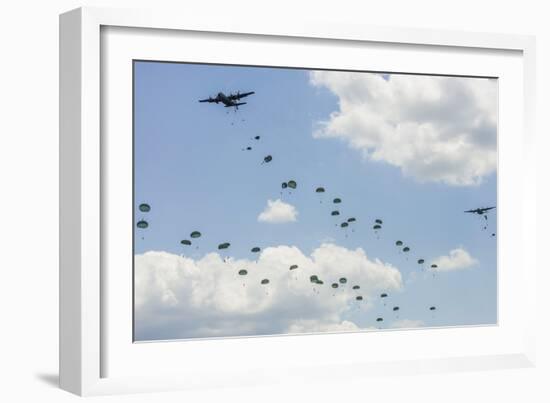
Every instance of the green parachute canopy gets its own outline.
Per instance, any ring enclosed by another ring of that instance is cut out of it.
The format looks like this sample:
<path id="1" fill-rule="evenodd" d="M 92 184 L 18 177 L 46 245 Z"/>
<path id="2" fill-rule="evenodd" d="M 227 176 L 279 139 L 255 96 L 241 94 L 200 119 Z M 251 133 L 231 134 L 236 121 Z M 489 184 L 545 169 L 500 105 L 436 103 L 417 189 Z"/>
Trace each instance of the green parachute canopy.
<path id="1" fill-rule="evenodd" d="M 348 221 L 346 222 L 351 223 L 356 221 L 356 218 L 355 217 L 351 217 L 346 220 Z"/>
<path id="2" fill-rule="evenodd" d="M 374 228 L 372 229 L 377 230 L 381 229 L 381 225 L 380 225 L 377 224 L 372 227 Z"/>
<path id="3" fill-rule="evenodd" d="M 316 193 L 324 193 L 325 191 L 325 189 L 323 187 L 319 187 L 315 189 Z"/>
<path id="4" fill-rule="evenodd" d="M 424 259 L 420 259 L 416 262 L 419 264 L 423 264 L 425 262 Z"/>
<path id="5" fill-rule="evenodd" d="M 339 281 L 341 284 L 345 284 L 347 283 L 347 279 L 344 277 L 343 277 L 339 279 Z"/>
<path id="6" fill-rule="evenodd" d="M 331 212 L 331 216 L 338 216 L 340 214 L 338 210 L 335 210 Z"/>
<path id="7" fill-rule="evenodd" d="M 252 253 L 256 253 L 260 252 L 261 249 L 258 247 L 253 247 L 251 250 Z"/>
<path id="8" fill-rule="evenodd" d="M 141 229 L 145 229 L 148 228 L 149 225 L 147 221 L 143 220 L 141 220 L 137 222 L 137 227 Z"/>
<path id="9" fill-rule="evenodd" d="M 403 250 L 403 252 L 409 252 L 410 250 L 410 248 L 408 247 L 404 247 Z"/>
<path id="10" fill-rule="evenodd" d="M 354 290 L 356 290 L 360 289 L 360 286 L 359 285 L 355 285 L 351 288 Z"/>
<path id="11" fill-rule="evenodd" d="M 386 298 L 387 296 L 387 294 L 385 293 L 383 293 L 379 296 L 382 298 Z"/>
<path id="12" fill-rule="evenodd" d="M 433 264 L 432 263 L 431 268 L 438 268 L 437 264 Z"/>
<path id="13" fill-rule="evenodd" d="M 356 300 L 358 301 L 362 301 L 363 299 L 363 297 L 361 296 L 356 296 Z"/>
<path id="14" fill-rule="evenodd" d="M 139 205 L 139 210 L 142 212 L 149 212 L 151 209 L 150 205 L 145 203 L 143 203 Z"/>
<path id="15" fill-rule="evenodd" d="M 430 307 L 429 309 L 432 311 L 436 310 L 436 307 L 434 306 Z"/>
<path id="16" fill-rule="evenodd" d="M 226 249 L 230 247 L 230 243 L 226 243 L 228 242 L 224 243 L 218 245 L 218 249 L 223 250 L 221 249 Z"/>
<path id="17" fill-rule="evenodd" d="M 294 270 L 298 268 L 298 265 L 294 265 L 296 264 L 292 265 L 289 267 L 289 270 Z"/>
<path id="18" fill-rule="evenodd" d="M 243 270 L 239 270 L 238 274 L 241 275 L 247 275 L 247 270 L 241 269 Z"/>
<path id="19" fill-rule="evenodd" d="M 380 317 L 375 320 L 378 322 L 382 322 L 383 320 L 384 319 Z"/>
<path id="20" fill-rule="evenodd" d="M 394 306 L 396 307 L 393 307 L 393 311 L 398 311 L 400 308 L 398 306 Z"/>
<path id="21" fill-rule="evenodd" d="M 383 224 L 383 221 L 380 219 L 376 219 L 375 222 L 377 224 L 381 224 L 379 225 Z"/>
<path id="22" fill-rule="evenodd" d="M 343 228 L 345 228 L 349 226 L 350 225 L 346 222 L 342 222 L 340 226 Z"/>
<path id="23" fill-rule="evenodd" d="M 332 282 L 331 287 L 335 289 L 338 288 L 339 284 L 338 286 L 338 283 L 333 283 Z"/>
<path id="24" fill-rule="evenodd" d="M 187 240 L 182 240 L 179 242 L 183 245 L 191 246 L 190 245 L 192 244 L 191 241 Z"/>
<path id="25" fill-rule="evenodd" d="M 254 138 L 255 140 L 259 140 L 260 138 L 259 134 L 258 136 L 255 136 Z"/>
<path id="26" fill-rule="evenodd" d="M 338 204 L 342 202 L 343 201 L 339 198 L 334 198 L 333 201 L 334 204 Z"/>
<path id="27" fill-rule="evenodd" d="M 190 235 L 191 238 L 197 238 L 201 237 L 202 234 L 198 231 L 193 231 Z"/>
<path id="28" fill-rule="evenodd" d="M 319 281 L 319 279 L 317 275 L 313 275 L 311 276 L 310 277 L 310 282 L 313 283 L 317 283 L 315 282 Z"/>
<path id="29" fill-rule="evenodd" d="M 269 282 L 269 279 L 263 279 L 262 281 L 261 279 L 261 284 L 264 285 L 269 284 L 270 280 Z"/>
<path id="30" fill-rule="evenodd" d="M 288 187 L 292 189 L 296 189 L 297 187 L 297 182 L 293 180 L 289 180 L 291 181 L 288 181 Z"/>
<path id="31" fill-rule="evenodd" d="M 282 189 L 286 189 L 288 186 L 289 185 L 285 182 L 284 181 L 281 185 Z"/>
<path id="32" fill-rule="evenodd" d="M 402 246 L 403 244 L 403 242 L 399 240 L 395 242 L 395 245 L 398 246 Z"/>
<path id="33" fill-rule="evenodd" d="M 272 161 L 272 156 L 270 155 L 267 156 L 263 158 L 265 159 L 263 161 L 264 163 L 268 163 Z"/>

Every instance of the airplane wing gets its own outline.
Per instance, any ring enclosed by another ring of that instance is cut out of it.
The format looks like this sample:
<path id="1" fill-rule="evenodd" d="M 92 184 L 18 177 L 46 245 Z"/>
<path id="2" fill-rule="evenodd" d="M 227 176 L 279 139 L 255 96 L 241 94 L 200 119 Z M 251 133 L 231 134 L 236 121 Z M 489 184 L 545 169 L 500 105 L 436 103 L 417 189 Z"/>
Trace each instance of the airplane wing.
<path id="1" fill-rule="evenodd" d="M 238 107 L 238 106 L 246 104 L 246 102 L 242 102 L 240 103 L 234 103 L 230 105 L 225 105 L 225 107 Z"/>
<path id="2" fill-rule="evenodd" d="M 210 98 L 207 99 L 199 100 L 199 102 L 210 102 L 208 103 L 216 102 L 216 99 Z"/>
<path id="3" fill-rule="evenodd" d="M 485 211 L 483 212 L 491 210 L 497 207 L 487 207 L 489 208 L 484 208 L 481 210 Z"/>
<path id="4" fill-rule="evenodd" d="M 477 211 L 475 210 L 468 210 L 463 212 L 467 213 L 474 213 Z"/>
<path id="5" fill-rule="evenodd" d="M 230 99 L 233 100 L 238 100 L 242 98 L 246 97 L 250 95 L 254 94 L 256 93 L 252 91 L 252 92 L 234 94 L 229 96 Z"/>

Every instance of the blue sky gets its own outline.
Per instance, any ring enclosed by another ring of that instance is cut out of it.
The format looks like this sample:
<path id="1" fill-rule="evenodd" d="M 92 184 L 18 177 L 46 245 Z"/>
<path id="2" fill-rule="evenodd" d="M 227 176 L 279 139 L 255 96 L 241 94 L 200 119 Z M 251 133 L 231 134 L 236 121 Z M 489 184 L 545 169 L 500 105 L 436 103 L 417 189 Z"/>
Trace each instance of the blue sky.
<path id="1" fill-rule="evenodd" d="M 358 94 L 346 98 L 347 85 L 334 84 L 331 76 L 312 80 L 310 71 L 304 70 L 150 62 L 135 62 L 134 124 L 135 220 L 146 219 L 150 225 L 146 230 L 135 229 L 135 255 L 160 251 L 198 261 L 224 241 L 232 244 L 223 257 L 254 260 L 251 247 L 296 246 L 306 257 L 325 241 L 352 250 L 362 248 L 371 260 L 377 259 L 398 269 L 402 277 L 401 290 L 391 291 L 386 307 L 373 294 L 369 310 L 348 310 L 340 313 L 339 320 L 352 322 L 362 328 L 377 326 L 373 319 L 385 316 L 384 328 L 404 318 L 422 326 L 466 325 L 496 323 L 497 273 L 496 261 L 495 214 L 490 215 L 486 231 L 482 217 L 462 213 L 467 209 L 496 204 L 496 173 L 483 171 L 476 183 L 459 184 L 437 179 L 437 173 L 421 177 L 417 174 L 438 166 L 416 167 L 393 156 L 374 158 L 364 150 L 388 152 L 382 143 L 361 149 L 361 122 L 349 121 L 359 115 L 351 112 L 370 107 L 361 101 L 349 106 Z M 427 263 L 459 247 L 478 262 L 467 269 L 430 273 L 420 271 L 416 260 L 423 257 Z M 169 314 L 164 322 L 148 329 L 148 315 L 135 315 L 143 340 L 202 336 L 185 330 L 173 332 Z M 278 199 L 291 205 L 299 212 L 296 221 L 283 223 L 258 222 L 258 216 L 266 207 L 267 201 Z M 238 111 L 215 104 L 197 103 L 199 99 L 215 96 L 219 92 L 256 91 Z M 192 247 L 182 247 L 179 240 L 188 239 L 194 229 L 204 234 Z M 483 151 L 456 161 L 456 170 L 475 159 L 484 160 Z M 358 218 L 352 230 L 343 231 L 337 224 L 351 216 Z M 333 197 L 341 197 L 339 220 L 331 216 Z M 281 183 L 293 179 L 299 184 L 297 190 L 281 192 Z M 399 239 L 412 249 L 409 254 L 399 253 L 394 242 Z M 375 235 L 371 227 L 377 217 L 384 221 L 381 233 Z M 383 81 L 414 80 L 419 77 L 388 75 Z M 151 204 L 151 211 L 143 214 L 136 209 L 141 202 Z M 281 329 L 251 330 L 248 334 L 278 333 Z M 388 311 L 388 306 L 400 306 L 399 317 Z M 158 272 L 146 287 L 154 287 L 159 283 Z M 314 192 L 319 185 L 327 190 L 322 196 Z M 271 163 L 261 164 L 266 155 L 273 155 Z M 269 310 L 255 321 L 269 320 Z M 438 122 L 427 111 L 418 114 Z M 431 305 L 438 306 L 435 313 L 426 310 Z M 412 147 L 417 144 L 412 136 L 407 138 Z M 475 79 L 469 79 L 468 86 L 477 86 Z M 457 92 L 444 87 L 444 94 Z M 365 73 L 354 73 L 361 80 Z M 340 120 L 332 114 L 340 112 Z M 420 153 L 418 159 L 429 158 Z M 177 304 L 169 309 L 177 311 Z"/>

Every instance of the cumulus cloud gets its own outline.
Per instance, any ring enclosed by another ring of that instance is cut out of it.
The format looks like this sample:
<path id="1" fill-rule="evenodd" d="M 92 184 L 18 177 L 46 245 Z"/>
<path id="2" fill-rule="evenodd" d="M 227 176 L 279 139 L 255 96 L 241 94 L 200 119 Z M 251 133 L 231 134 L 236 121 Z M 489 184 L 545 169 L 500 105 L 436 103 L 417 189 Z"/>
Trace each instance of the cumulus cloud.
<path id="1" fill-rule="evenodd" d="M 348 318 L 349 310 L 368 310 L 380 290 L 396 290 L 402 287 L 401 275 L 398 269 L 377 259 L 370 259 L 361 248 L 352 250 L 332 244 L 322 244 L 309 255 L 303 254 L 297 247 L 281 246 L 267 248 L 262 251 L 257 261 L 229 258 L 225 261 L 216 253 L 210 253 L 197 260 L 164 252 L 149 252 L 135 256 L 135 331 L 137 340 L 177 339 L 199 337 L 235 336 L 334 331 L 355 331 L 359 327 Z M 334 291 L 330 286 L 331 282 L 337 281 L 341 277 L 347 277 L 348 284 Z M 350 288 L 355 284 L 361 285 L 362 303 L 355 301 L 356 292 Z M 324 285 L 313 285 L 309 279 L 312 274 L 324 281 Z M 249 273 L 243 277 L 237 273 L 243 268 Z M 271 281 L 266 285 L 259 284 L 265 277 Z M 297 264 L 299 269 L 290 271 L 289 266 Z"/>
<path id="2" fill-rule="evenodd" d="M 394 321 L 391 325 L 392 328 L 408 329 L 412 328 L 416 328 L 424 326 L 424 322 L 421 320 L 402 319 L 400 320 Z"/>
<path id="3" fill-rule="evenodd" d="M 292 222 L 296 221 L 298 213 L 297 209 L 293 205 L 286 203 L 279 199 L 275 200 L 268 200 L 267 205 L 264 210 L 264 211 L 260 213 L 258 217 L 258 221 L 262 222 L 273 223 L 281 223 Z"/>
<path id="4" fill-rule="evenodd" d="M 490 79 L 429 76 L 394 75 L 384 77 L 378 74 L 322 71 L 315 71 L 310 74 L 310 84 L 319 87 L 326 87 L 339 98 L 339 110 L 332 113 L 328 121 L 322 122 L 313 135 L 317 138 L 338 138 L 347 142 L 351 148 L 358 150 L 366 158 L 387 163 L 400 168 L 405 176 L 412 177 L 420 182 L 438 182 L 459 186 L 477 185 L 487 176 L 495 171 L 497 158 L 496 140 L 497 136 L 497 81 Z"/>
<path id="5" fill-rule="evenodd" d="M 480 263 L 468 253 L 465 249 L 461 248 L 450 250 L 449 255 L 441 256 L 433 260 L 432 264 L 436 264 L 438 268 L 431 268 L 431 270 L 436 271 L 449 271 L 460 270 L 470 268 Z"/>

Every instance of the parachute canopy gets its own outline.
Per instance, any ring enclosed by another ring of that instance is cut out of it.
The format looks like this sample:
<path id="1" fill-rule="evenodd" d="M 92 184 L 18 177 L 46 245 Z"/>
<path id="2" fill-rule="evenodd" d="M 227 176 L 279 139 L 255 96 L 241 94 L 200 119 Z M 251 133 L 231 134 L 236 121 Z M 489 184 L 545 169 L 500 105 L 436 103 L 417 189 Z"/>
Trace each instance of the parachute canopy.
<path id="1" fill-rule="evenodd" d="M 272 161 L 272 157 L 273 156 L 269 155 L 265 157 L 264 157 L 263 161 L 264 163 L 268 163 Z"/>
<path id="2" fill-rule="evenodd" d="M 429 309 L 432 311 L 436 310 L 436 307 L 434 306 L 430 307 Z"/>
<path id="3" fill-rule="evenodd" d="M 231 243 L 226 243 L 228 242 L 224 243 L 218 245 L 218 249 L 225 249 L 229 248 L 230 244 Z"/>
<path id="4" fill-rule="evenodd" d="M 360 286 L 359 285 L 355 285 L 351 288 L 354 290 L 356 290 L 360 289 Z"/>
<path id="5" fill-rule="evenodd" d="M 289 270 L 294 270 L 298 268 L 298 265 L 294 265 L 296 264 L 292 265 L 289 267 Z"/>
<path id="6" fill-rule="evenodd" d="M 151 209 L 150 205 L 145 203 L 143 203 L 139 205 L 139 210 L 142 212 L 149 212 Z"/>
<path id="7" fill-rule="evenodd" d="M 403 242 L 399 240 L 395 242 L 395 245 L 398 246 L 402 246 L 403 244 Z"/>
<path id="8" fill-rule="evenodd" d="M 197 238 L 201 237 L 201 233 L 198 231 L 193 231 L 190 235 L 191 238 Z"/>
<path id="9" fill-rule="evenodd" d="M 284 181 L 281 185 L 282 189 L 286 189 L 288 186 L 289 185 L 285 182 Z"/>
<path id="10" fill-rule="evenodd" d="M 348 221 L 346 222 L 351 223 L 356 221 L 356 218 L 355 217 L 351 217 L 346 220 Z"/>
<path id="11" fill-rule="evenodd" d="M 313 275 L 311 276 L 310 277 L 310 282 L 313 283 L 317 283 L 315 282 L 319 281 L 319 279 L 317 275 Z"/>
<path id="12" fill-rule="evenodd" d="M 288 187 L 292 189 L 296 189 L 297 187 L 297 182 L 293 180 L 290 180 L 288 183 Z"/>
<path id="13" fill-rule="evenodd" d="M 358 301 L 362 301 L 363 299 L 363 297 L 361 296 L 356 296 L 356 300 Z"/>
<path id="14" fill-rule="evenodd" d="M 398 311 L 400 308 L 398 306 L 394 306 L 396 307 L 393 307 L 393 311 Z"/>
<path id="15" fill-rule="evenodd" d="M 141 229 L 149 228 L 148 227 L 148 222 L 144 220 L 141 220 L 137 222 L 137 227 Z"/>
<path id="16" fill-rule="evenodd" d="M 335 289 L 338 288 L 338 283 L 333 283 L 332 282 L 331 287 Z"/>
<path id="17" fill-rule="evenodd" d="M 316 193 L 324 193 L 325 191 L 325 189 L 323 187 L 319 187 L 315 189 Z"/>
<path id="18" fill-rule="evenodd" d="M 331 215 L 334 216 L 338 216 L 340 214 L 339 211 L 335 210 L 331 212 Z"/>
<path id="19" fill-rule="evenodd" d="M 431 268 L 437 268 L 438 267 L 437 264 L 433 264 L 432 263 Z"/>
<path id="20" fill-rule="evenodd" d="M 350 225 L 346 222 L 342 222 L 340 226 L 343 228 L 345 228 L 349 226 Z"/>
<path id="21" fill-rule="evenodd" d="M 408 247 L 404 247 L 403 250 L 403 252 L 409 252 L 410 250 L 410 248 Z"/>
<path id="22" fill-rule="evenodd" d="M 344 277 L 343 277 L 339 279 L 339 281 L 341 284 L 345 284 L 347 283 L 347 279 Z"/>
<path id="23" fill-rule="evenodd" d="M 342 200 L 339 198 L 335 198 L 334 200 L 333 198 L 333 203 L 337 204 L 341 203 Z"/>
<path id="24" fill-rule="evenodd" d="M 381 225 L 379 225 L 377 224 L 373 226 L 373 229 L 376 230 L 381 229 Z"/>
<path id="25" fill-rule="evenodd" d="M 191 246 L 190 245 L 192 244 L 191 241 L 187 240 L 182 240 L 179 242 L 183 245 Z"/>
<path id="26" fill-rule="evenodd" d="M 387 296 L 387 294 L 385 293 L 383 293 L 379 296 L 382 298 L 386 298 Z"/>
<path id="27" fill-rule="evenodd" d="M 381 224 L 379 225 L 383 224 L 383 221 L 380 219 L 376 219 L 375 222 L 377 224 Z"/>
<path id="28" fill-rule="evenodd" d="M 259 140 L 260 138 L 259 134 L 258 136 L 255 136 L 254 138 L 255 140 Z"/>
<path id="29" fill-rule="evenodd" d="M 419 264 L 423 264 L 425 262 L 424 259 L 420 259 L 416 262 Z"/>
<path id="30" fill-rule="evenodd" d="M 380 317 L 375 320 L 378 322 L 382 322 L 383 320 L 384 319 Z"/>
<path id="31" fill-rule="evenodd" d="M 263 279 L 262 281 L 261 279 L 261 284 L 264 285 L 269 284 L 269 279 Z"/>
<path id="32" fill-rule="evenodd" d="M 238 274 L 241 275 L 247 275 L 247 270 L 241 269 L 243 270 L 239 270 Z"/>
<path id="33" fill-rule="evenodd" d="M 258 247 L 253 247 L 251 250 L 252 253 L 256 253 L 260 252 L 261 249 Z"/>

